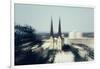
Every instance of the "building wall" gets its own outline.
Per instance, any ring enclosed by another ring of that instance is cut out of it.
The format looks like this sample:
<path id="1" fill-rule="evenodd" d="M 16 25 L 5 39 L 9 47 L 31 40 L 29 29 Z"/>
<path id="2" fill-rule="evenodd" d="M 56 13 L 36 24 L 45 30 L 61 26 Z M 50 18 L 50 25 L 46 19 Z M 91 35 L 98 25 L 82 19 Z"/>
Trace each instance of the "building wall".
<path id="1" fill-rule="evenodd" d="M 94 46 L 94 38 L 79 38 L 81 39 L 75 38 L 65 38 L 65 42 L 63 43 L 68 44 L 72 44 L 73 43 L 80 44 L 84 44 L 90 47 L 91 48 L 95 47 Z"/>

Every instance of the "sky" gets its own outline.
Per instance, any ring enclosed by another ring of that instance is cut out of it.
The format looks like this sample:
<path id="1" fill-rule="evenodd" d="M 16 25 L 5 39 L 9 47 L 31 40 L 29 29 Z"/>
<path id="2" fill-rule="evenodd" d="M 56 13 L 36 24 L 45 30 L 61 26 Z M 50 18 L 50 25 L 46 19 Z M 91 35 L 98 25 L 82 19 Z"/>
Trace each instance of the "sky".
<path id="1" fill-rule="evenodd" d="M 58 31 L 59 17 L 61 21 L 61 28 L 62 32 L 73 32 L 71 31 L 80 32 L 94 32 L 94 10 L 93 8 L 79 7 L 63 6 L 52 6 L 42 5 L 26 4 L 17 4 L 17 2 L 14 6 L 14 20 L 15 24 L 26 25 L 32 26 L 37 32 L 48 32 L 49 34 L 50 30 L 51 18 L 52 17 L 53 22 L 54 32 L 57 32 Z"/>

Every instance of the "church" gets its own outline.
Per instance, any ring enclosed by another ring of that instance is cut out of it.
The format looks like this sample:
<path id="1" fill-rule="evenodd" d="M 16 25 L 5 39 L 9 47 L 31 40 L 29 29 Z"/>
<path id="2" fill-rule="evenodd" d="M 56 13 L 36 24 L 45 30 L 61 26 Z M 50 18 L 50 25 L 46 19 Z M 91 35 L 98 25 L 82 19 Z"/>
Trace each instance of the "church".
<path id="1" fill-rule="evenodd" d="M 51 44 L 50 45 L 51 47 L 49 48 L 54 49 L 60 51 L 62 50 L 62 47 L 64 43 L 64 36 L 62 35 L 61 28 L 61 21 L 59 17 L 59 21 L 58 30 L 57 37 L 54 36 L 53 25 L 53 21 L 51 17 L 51 23 L 50 36 L 50 40 Z"/>

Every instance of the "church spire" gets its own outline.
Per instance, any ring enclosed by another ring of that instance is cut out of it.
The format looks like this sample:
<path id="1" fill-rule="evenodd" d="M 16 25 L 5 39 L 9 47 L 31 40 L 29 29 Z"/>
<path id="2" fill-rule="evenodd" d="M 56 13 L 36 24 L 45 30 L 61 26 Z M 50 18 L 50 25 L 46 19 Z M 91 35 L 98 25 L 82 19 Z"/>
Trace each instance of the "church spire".
<path id="1" fill-rule="evenodd" d="M 54 37 L 53 32 L 53 21 L 51 16 L 51 25 L 50 36 L 53 37 Z"/>
<path id="2" fill-rule="evenodd" d="M 59 17 L 59 23 L 58 32 L 58 36 L 62 37 L 61 36 L 61 33 L 62 35 L 61 30 L 61 22 Z"/>

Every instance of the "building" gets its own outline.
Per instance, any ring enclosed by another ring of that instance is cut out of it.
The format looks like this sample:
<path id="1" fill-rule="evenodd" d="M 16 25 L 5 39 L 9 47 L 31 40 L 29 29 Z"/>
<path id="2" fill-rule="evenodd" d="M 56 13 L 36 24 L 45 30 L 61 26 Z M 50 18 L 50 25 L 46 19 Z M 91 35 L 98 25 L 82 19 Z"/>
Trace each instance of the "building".
<path id="1" fill-rule="evenodd" d="M 54 37 L 53 26 L 53 21 L 51 17 L 51 24 L 50 35 L 50 39 L 51 45 L 50 43 L 51 48 L 50 46 L 51 49 L 62 50 L 62 47 L 64 43 L 64 39 L 62 35 L 61 28 L 61 21 L 59 17 L 59 19 L 58 32 L 57 37 Z"/>
<path id="2" fill-rule="evenodd" d="M 69 38 L 75 39 L 80 38 L 82 38 L 83 37 L 81 32 L 78 32 L 74 31 L 69 33 Z"/>

